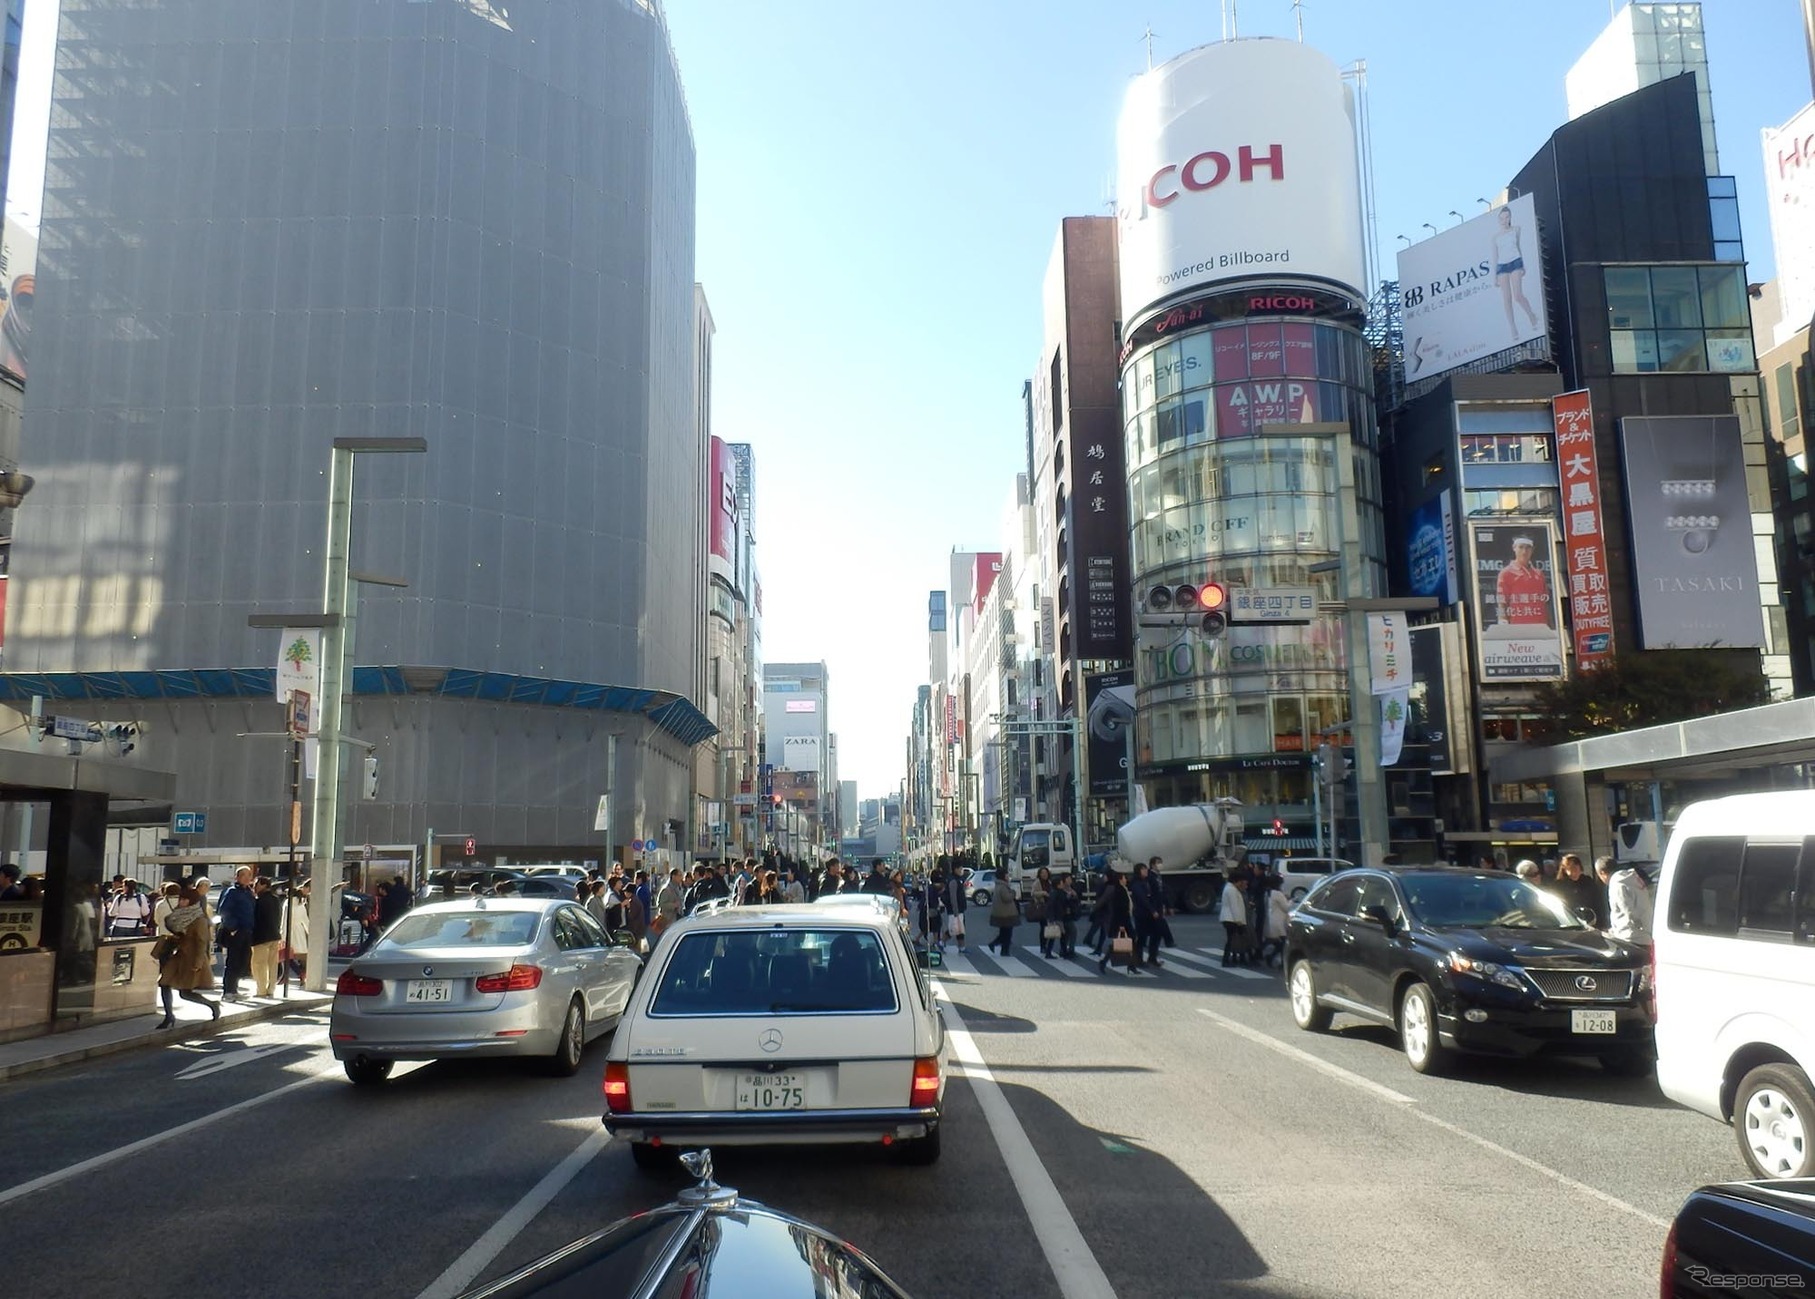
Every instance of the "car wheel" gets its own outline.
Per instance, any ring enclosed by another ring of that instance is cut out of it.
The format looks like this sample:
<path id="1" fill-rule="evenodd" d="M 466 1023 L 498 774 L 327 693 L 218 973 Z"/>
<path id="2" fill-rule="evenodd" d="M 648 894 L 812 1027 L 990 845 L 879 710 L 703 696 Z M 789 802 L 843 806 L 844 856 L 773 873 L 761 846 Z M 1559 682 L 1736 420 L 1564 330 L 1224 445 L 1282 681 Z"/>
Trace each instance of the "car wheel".
<path id="1" fill-rule="evenodd" d="M 631 1148 L 633 1161 L 638 1169 L 646 1173 L 659 1174 L 671 1172 L 677 1167 L 677 1157 L 675 1151 L 667 1147 L 659 1147 L 647 1142 L 633 1142 Z"/>
<path id="2" fill-rule="evenodd" d="M 899 1141 L 891 1147 L 891 1155 L 896 1162 L 911 1166 L 927 1166 L 936 1162 L 940 1154 L 940 1130 L 936 1125 L 926 1136 Z"/>
<path id="3" fill-rule="evenodd" d="M 1333 1015 L 1332 1011 L 1318 1004 L 1314 976 L 1308 960 L 1300 959 L 1291 966 L 1288 983 L 1293 1018 L 1299 1028 L 1306 1031 L 1321 1032 L 1329 1029 Z"/>
<path id="4" fill-rule="evenodd" d="M 549 1071 L 557 1076 L 571 1076 L 578 1071 L 585 1044 L 585 1013 L 581 1003 L 577 997 L 569 1006 L 555 1051 L 549 1061 Z"/>
<path id="5" fill-rule="evenodd" d="M 971 894 L 971 901 L 973 905 L 982 906 L 988 906 L 991 901 L 991 893 L 987 890 L 977 890 Z"/>
<path id="6" fill-rule="evenodd" d="M 1443 1072 L 1450 1054 L 1440 1041 L 1437 1015 L 1434 998 L 1428 986 L 1422 983 L 1414 983 L 1407 988 L 1401 1001 L 1398 1024 L 1402 1047 L 1411 1067 L 1420 1074 L 1437 1074 Z"/>
<path id="7" fill-rule="evenodd" d="M 1634 1078 L 1650 1076 L 1654 1071 L 1654 1063 L 1650 1055 L 1643 1051 L 1629 1050 L 1602 1054 L 1598 1061 L 1605 1071 L 1617 1077 Z"/>
<path id="8" fill-rule="evenodd" d="M 1794 1066 L 1774 1063 L 1751 1070 L 1741 1081 L 1735 1099 L 1733 1124 L 1738 1144 L 1748 1165 L 1758 1177 L 1773 1179 L 1815 1176 L 1815 1095 L 1806 1076 Z"/>
<path id="9" fill-rule="evenodd" d="M 362 1055 L 345 1060 L 344 1066 L 347 1077 L 354 1085 L 369 1086 L 378 1085 L 387 1080 L 392 1071 L 393 1063 L 388 1060 L 375 1060 Z"/>

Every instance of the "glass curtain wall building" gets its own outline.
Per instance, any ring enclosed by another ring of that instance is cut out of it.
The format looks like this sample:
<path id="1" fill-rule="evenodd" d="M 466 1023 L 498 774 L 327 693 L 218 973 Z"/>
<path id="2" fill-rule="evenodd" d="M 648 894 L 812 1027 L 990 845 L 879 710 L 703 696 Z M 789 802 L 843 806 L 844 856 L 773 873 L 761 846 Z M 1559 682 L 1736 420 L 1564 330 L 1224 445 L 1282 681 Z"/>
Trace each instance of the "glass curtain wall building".
<path id="1" fill-rule="evenodd" d="M 281 842 L 281 746 L 233 736 L 281 729 L 269 694 L 276 635 L 247 628 L 250 613 L 321 608 L 329 446 L 334 437 L 423 436 L 430 454 L 360 458 L 351 566 L 406 577 L 408 589 L 361 588 L 349 730 L 380 747 L 379 797 L 353 806 L 348 842 L 420 843 L 428 826 L 472 835 L 482 855 L 557 850 L 603 855 L 592 819 L 604 786 L 606 733 L 619 733 L 615 826 L 672 844 L 690 806 L 690 746 L 711 733 L 694 698 L 703 631 L 696 574 L 704 571 L 704 448 L 693 410 L 695 145 L 661 7 L 652 0 L 140 0 L 63 0 L 39 269 L 48 294 L 38 309 L 26 452 L 39 484 L 15 545 L 8 693 L 86 697 L 85 712 L 144 722 L 140 754 L 183 774 L 182 805 L 208 808 L 212 843 Z"/>

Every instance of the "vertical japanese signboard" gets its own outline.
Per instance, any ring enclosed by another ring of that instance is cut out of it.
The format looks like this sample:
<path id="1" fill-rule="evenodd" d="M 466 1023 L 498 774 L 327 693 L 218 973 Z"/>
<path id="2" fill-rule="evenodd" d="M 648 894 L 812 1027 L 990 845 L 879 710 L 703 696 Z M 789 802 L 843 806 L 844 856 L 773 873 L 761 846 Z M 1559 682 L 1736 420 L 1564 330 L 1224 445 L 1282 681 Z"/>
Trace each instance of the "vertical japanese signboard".
<path id="1" fill-rule="evenodd" d="M 1071 499 L 1070 544 L 1075 559 L 1070 612 L 1077 659 L 1126 659 L 1131 651 L 1131 618 L 1129 608 L 1127 501 L 1124 446 L 1111 410 L 1074 409 L 1070 436 L 1075 486 Z"/>
<path id="2" fill-rule="evenodd" d="M 1613 630 L 1606 556 L 1604 517 L 1601 502 L 1590 393 L 1584 390 L 1559 395 L 1552 400 L 1556 453 L 1562 492 L 1567 586 L 1565 592 L 1578 671 L 1612 656 Z"/>

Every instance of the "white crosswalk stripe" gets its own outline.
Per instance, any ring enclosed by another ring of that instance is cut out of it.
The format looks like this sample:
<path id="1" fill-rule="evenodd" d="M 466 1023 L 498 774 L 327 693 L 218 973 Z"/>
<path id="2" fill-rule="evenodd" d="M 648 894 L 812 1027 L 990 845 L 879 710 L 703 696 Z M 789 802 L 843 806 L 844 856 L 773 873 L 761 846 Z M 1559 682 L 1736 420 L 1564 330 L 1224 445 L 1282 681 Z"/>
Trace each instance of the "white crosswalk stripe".
<path id="1" fill-rule="evenodd" d="M 1172 976 L 1188 980 L 1203 980 L 1213 978 L 1212 974 L 1206 970 L 1198 969 L 1171 959 L 1176 953 L 1168 950 L 1161 956 L 1162 966 L 1159 977 Z M 1152 972 L 1144 967 L 1146 974 Z"/>
<path id="2" fill-rule="evenodd" d="M 959 974 L 975 976 L 979 973 L 966 954 L 958 948 L 948 946 L 944 954 L 944 970 Z"/>
<path id="3" fill-rule="evenodd" d="M 992 951 L 983 958 L 999 966 L 1001 972 L 1011 977 L 1024 978 L 1035 978 L 1040 976 L 1035 970 L 1012 955 L 1004 956 Z"/>
<path id="4" fill-rule="evenodd" d="M 1279 976 L 1272 972 L 1239 966 L 1224 967 L 1220 965 L 1222 949 L 1201 948 L 1196 950 L 1216 959 L 1218 972 L 1240 978 L 1254 980 L 1279 981 Z"/>
<path id="5" fill-rule="evenodd" d="M 1040 965 L 1058 969 L 1061 974 L 1076 978 L 1090 978 L 1097 977 L 1094 968 L 1087 968 L 1075 961 L 1055 957 L 1047 958 L 1041 955 L 1037 945 L 1026 945 L 1024 949 L 1030 954 L 1027 959 Z"/>

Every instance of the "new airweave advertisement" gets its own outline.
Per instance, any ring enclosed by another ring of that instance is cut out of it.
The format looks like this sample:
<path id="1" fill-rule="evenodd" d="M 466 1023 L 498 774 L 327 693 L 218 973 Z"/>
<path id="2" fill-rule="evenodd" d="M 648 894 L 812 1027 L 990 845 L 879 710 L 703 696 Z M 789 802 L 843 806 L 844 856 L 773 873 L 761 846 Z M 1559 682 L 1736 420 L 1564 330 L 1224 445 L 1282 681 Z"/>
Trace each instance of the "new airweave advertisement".
<path id="1" fill-rule="evenodd" d="M 1550 522 L 1542 518 L 1470 523 L 1469 530 L 1479 633 L 1477 637 L 1481 681 L 1547 681 L 1562 677 L 1564 658 L 1555 582 L 1554 535 Z"/>
<path id="2" fill-rule="evenodd" d="M 1642 644 L 1647 649 L 1763 646 L 1756 550 L 1751 530 L 1739 420 L 1731 416 L 1624 417 L 1621 430 Z"/>

